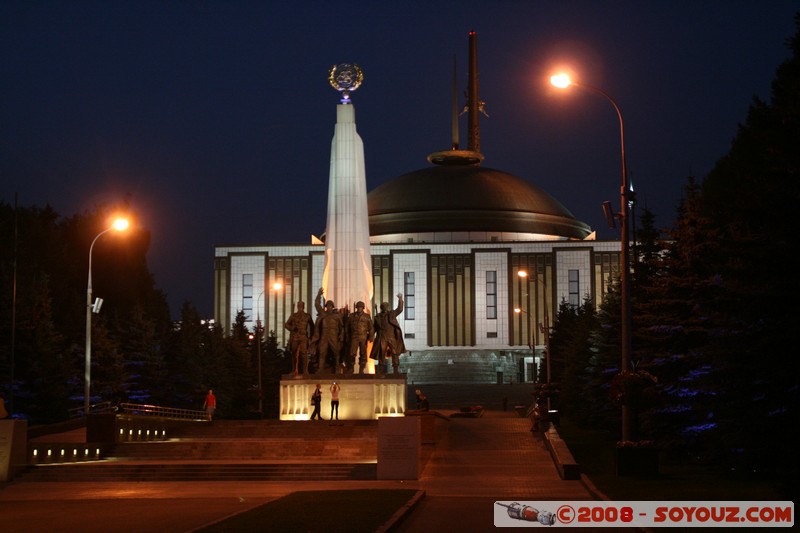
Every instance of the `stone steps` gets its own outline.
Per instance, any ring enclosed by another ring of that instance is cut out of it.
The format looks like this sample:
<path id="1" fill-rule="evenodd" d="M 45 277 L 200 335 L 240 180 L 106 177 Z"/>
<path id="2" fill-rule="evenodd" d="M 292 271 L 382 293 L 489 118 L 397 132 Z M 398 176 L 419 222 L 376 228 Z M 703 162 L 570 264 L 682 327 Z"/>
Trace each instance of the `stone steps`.
<path id="1" fill-rule="evenodd" d="M 498 368 L 501 374 L 501 379 L 506 383 L 509 377 L 516 379 L 518 368 L 511 351 L 477 350 L 467 353 L 460 351 L 438 350 L 415 350 L 410 354 L 403 354 L 400 358 L 400 367 L 402 372 L 406 373 L 409 384 L 478 384 L 483 385 L 496 384 L 498 380 Z"/>
<path id="2" fill-rule="evenodd" d="M 138 464 L 106 462 L 32 466 L 23 474 L 21 479 L 27 482 L 106 482 L 123 481 L 127 482 L 166 481 L 310 481 L 329 480 L 376 479 L 376 464 L 263 464 L 183 463 L 156 463 Z"/>
<path id="3" fill-rule="evenodd" d="M 185 460 L 270 461 L 277 460 L 302 462 L 309 458 L 327 459 L 338 462 L 355 459 L 362 460 L 374 460 L 377 456 L 377 442 L 375 436 L 366 438 L 324 440 L 320 439 L 281 439 L 245 441 L 238 440 L 170 441 L 139 443 L 121 443 L 116 445 L 110 456 L 131 461 L 181 458 Z"/>
<path id="4" fill-rule="evenodd" d="M 220 420 L 210 423 L 203 422 L 179 424 L 169 430 L 168 440 L 144 442 L 118 442 L 99 460 L 85 460 L 78 462 L 41 463 L 32 466 L 21 476 L 24 481 L 154 481 L 231 480 L 250 481 L 374 479 L 376 475 L 377 447 L 377 420 L 335 422 L 258 420 L 254 421 Z"/>

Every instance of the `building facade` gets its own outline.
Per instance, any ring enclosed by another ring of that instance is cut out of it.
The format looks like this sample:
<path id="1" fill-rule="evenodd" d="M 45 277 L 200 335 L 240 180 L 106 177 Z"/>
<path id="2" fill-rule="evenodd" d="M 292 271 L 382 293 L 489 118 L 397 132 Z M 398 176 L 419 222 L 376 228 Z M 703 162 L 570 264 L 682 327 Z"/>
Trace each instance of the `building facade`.
<path id="1" fill-rule="evenodd" d="M 447 242 L 373 243 L 371 247 L 374 288 L 373 313 L 384 300 L 395 308 L 399 291 L 405 298 L 405 308 L 399 319 L 408 352 L 401 357 L 401 371 L 407 373 L 409 383 L 489 383 L 536 380 L 537 369 L 545 349 L 544 324 L 553 319 L 562 300 L 576 306 L 588 297 L 598 304 L 619 272 L 619 241 L 580 240 L 503 241 L 486 242 Z M 224 245 L 215 247 L 215 320 L 229 331 L 238 311 L 244 312 L 251 330 L 260 318 L 265 329 L 276 334 L 279 346 L 285 346 L 289 335 L 283 326 L 297 301 L 303 301 L 310 311 L 321 283 L 324 260 L 324 245 L 273 245 L 264 246 Z M 354 302 L 336 302 L 337 306 L 349 305 L 352 310 Z M 273 289 L 274 282 L 281 282 L 281 289 Z"/>

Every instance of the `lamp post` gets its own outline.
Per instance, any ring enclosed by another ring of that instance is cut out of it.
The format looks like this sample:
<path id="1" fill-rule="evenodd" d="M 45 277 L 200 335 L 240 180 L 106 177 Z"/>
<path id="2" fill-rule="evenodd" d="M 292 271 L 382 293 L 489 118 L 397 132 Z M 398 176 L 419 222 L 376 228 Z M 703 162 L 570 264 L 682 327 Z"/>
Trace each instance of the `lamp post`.
<path id="1" fill-rule="evenodd" d="M 263 418 L 263 405 L 262 360 L 262 351 L 261 349 L 263 333 L 260 314 L 261 308 L 261 298 L 266 291 L 262 290 L 257 299 L 257 316 L 256 327 L 257 361 L 258 383 L 258 408 L 259 418 Z M 283 284 L 277 281 L 272 284 L 272 289 L 276 292 L 282 289 Z"/>
<path id="2" fill-rule="evenodd" d="M 546 376 L 546 383 L 549 389 L 551 382 L 550 340 L 549 306 L 548 303 L 549 295 L 547 285 L 545 281 L 536 274 L 533 279 L 541 283 L 545 292 L 544 301 L 543 324 L 540 324 L 540 332 L 544 334 L 545 338 L 545 354 Z M 528 273 L 524 270 L 519 270 L 517 275 L 521 278 L 528 278 Z M 524 313 L 531 317 L 530 313 L 520 308 L 514 308 L 515 313 Z M 548 413 L 551 409 L 551 401 L 549 392 L 548 390 L 547 401 Z"/>
<path id="3" fill-rule="evenodd" d="M 260 302 L 261 298 L 264 294 L 264 291 L 261 291 L 257 299 L 257 310 L 256 333 L 257 356 L 258 388 L 258 408 L 259 418 L 263 418 L 263 402 L 262 379 L 262 354 L 261 350 L 262 334 L 263 336 L 260 314 L 261 306 Z"/>
<path id="4" fill-rule="evenodd" d="M 630 366 L 632 347 L 632 339 L 631 330 L 632 326 L 629 245 L 629 184 L 626 167 L 624 132 L 624 121 L 620 108 L 612 97 L 603 90 L 593 86 L 573 81 L 567 74 L 557 74 L 550 78 L 551 84 L 559 88 L 566 88 L 572 85 L 587 89 L 603 96 L 612 104 L 618 116 L 620 133 L 622 174 L 620 192 L 620 211 L 617 215 L 621 225 L 620 247 L 621 323 L 621 366 L 620 371 L 626 371 Z M 630 440 L 631 424 L 630 412 L 627 405 L 623 402 L 622 409 L 622 441 Z"/>
<path id="5" fill-rule="evenodd" d="M 94 245 L 101 236 L 113 230 L 118 231 L 123 231 L 127 229 L 129 225 L 129 221 L 124 218 L 116 218 L 110 227 L 97 234 L 90 245 L 88 256 L 88 270 L 86 312 L 85 354 L 85 379 L 84 416 L 88 416 L 90 409 L 91 367 L 91 324 L 93 312 L 99 312 L 99 304 L 96 309 L 92 301 L 92 254 Z"/>

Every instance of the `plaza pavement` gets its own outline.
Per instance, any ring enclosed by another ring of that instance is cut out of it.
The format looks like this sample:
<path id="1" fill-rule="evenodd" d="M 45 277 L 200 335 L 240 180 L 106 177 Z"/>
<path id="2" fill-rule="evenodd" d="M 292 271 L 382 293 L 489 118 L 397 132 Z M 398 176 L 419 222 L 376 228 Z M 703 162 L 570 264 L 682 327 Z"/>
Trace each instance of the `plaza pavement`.
<path id="1" fill-rule="evenodd" d="M 387 524 L 388 529 L 404 532 L 446 531 L 451 528 L 468 532 L 494 531 L 494 501 L 588 500 L 600 497 L 586 481 L 566 481 L 560 479 L 540 436 L 530 431 L 530 421 L 510 411 L 486 411 L 483 417 L 476 419 L 457 418 L 438 422 L 438 443 L 427 446 L 424 469 L 419 480 L 405 481 L 253 482 L 96 482 L 26 482 L 22 480 L 0 485 L 0 531 L 50 532 L 188 532 L 296 491 L 401 488 L 417 489 L 421 498 L 397 523 Z M 263 531 L 271 531 L 266 523 Z"/>
<path id="2" fill-rule="evenodd" d="M 486 410 L 481 419 L 455 418 L 437 421 L 437 443 L 423 445 L 424 466 L 419 480 L 396 481 L 224 482 L 26 482 L 24 478 L 0 485 L 0 531 L 29 532 L 189 532 L 296 491 L 405 488 L 418 490 L 413 506 L 399 512 L 386 526 L 386 530 L 419 533 L 451 530 L 469 532 L 496 531 L 494 524 L 495 501 L 589 500 L 605 499 L 586 478 L 569 481 L 560 479 L 540 434 L 530 432 L 530 419 L 520 417 L 512 410 L 498 410 Z M 266 523 L 262 531 L 273 531 Z M 440 411 L 447 416 L 451 411 Z"/>

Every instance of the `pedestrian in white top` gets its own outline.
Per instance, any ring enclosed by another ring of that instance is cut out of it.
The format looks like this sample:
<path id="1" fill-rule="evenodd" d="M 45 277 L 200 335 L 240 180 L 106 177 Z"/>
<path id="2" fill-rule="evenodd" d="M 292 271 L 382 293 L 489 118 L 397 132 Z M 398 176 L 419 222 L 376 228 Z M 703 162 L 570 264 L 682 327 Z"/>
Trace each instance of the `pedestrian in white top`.
<path id="1" fill-rule="evenodd" d="M 340 386 L 334 381 L 330 387 L 331 397 L 331 415 L 330 419 L 333 420 L 334 418 L 334 411 L 335 413 L 335 419 L 338 420 L 339 396 Z"/>

